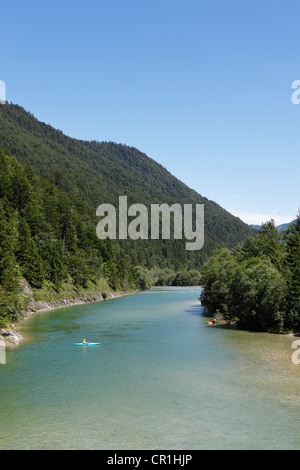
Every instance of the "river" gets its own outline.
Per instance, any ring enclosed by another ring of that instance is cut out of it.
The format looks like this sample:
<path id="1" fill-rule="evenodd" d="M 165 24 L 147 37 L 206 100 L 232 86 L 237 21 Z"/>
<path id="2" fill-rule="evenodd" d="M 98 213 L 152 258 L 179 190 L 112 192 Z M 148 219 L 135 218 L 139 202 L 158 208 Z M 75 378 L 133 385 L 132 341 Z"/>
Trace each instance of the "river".
<path id="1" fill-rule="evenodd" d="M 0 365 L 0 449 L 216 449 L 300 449 L 300 365 L 293 364 L 291 358 L 293 337 L 248 332 L 225 328 L 220 325 L 209 326 L 198 300 L 200 287 L 179 288 L 158 288 L 121 298 L 38 313 L 22 324 L 20 330 L 26 340 L 6 353 L 6 364 Z M 84 338 L 94 342 L 101 342 L 100 346 L 73 346 Z"/>

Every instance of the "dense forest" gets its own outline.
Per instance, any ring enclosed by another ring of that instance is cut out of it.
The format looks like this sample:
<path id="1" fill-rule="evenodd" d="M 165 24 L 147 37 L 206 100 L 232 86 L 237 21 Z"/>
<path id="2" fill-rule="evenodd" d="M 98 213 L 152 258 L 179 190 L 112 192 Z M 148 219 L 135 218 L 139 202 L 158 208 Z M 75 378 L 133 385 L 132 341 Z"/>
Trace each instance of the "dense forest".
<path id="1" fill-rule="evenodd" d="M 135 148 L 113 143 L 80 141 L 66 136 L 60 131 L 37 120 L 33 115 L 17 105 L 8 104 L 0 107 L 0 233 L 0 326 L 15 321 L 27 302 L 20 283 L 27 282 L 39 296 L 50 288 L 56 292 L 102 286 L 113 291 L 127 292 L 137 289 L 146 289 L 154 285 L 185 285 L 200 284 L 199 266 L 218 248 L 225 247 L 231 249 L 256 232 L 240 220 L 224 210 L 217 204 L 201 196 L 174 177 L 163 167 Z M 142 203 L 149 207 L 153 203 L 205 204 L 205 241 L 203 249 L 194 252 L 185 250 L 185 240 L 99 240 L 96 235 L 96 208 L 103 203 L 118 204 L 118 195 L 127 195 L 129 204 Z"/>
<path id="2" fill-rule="evenodd" d="M 279 233 L 273 221 L 267 223 L 257 232 L 224 210 L 217 204 L 201 196 L 174 177 L 163 167 L 136 149 L 115 143 L 79 141 L 66 136 L 49 125 L 42 123 L 18 105 L 0 106 L 0 193 L 0 327 L 15 321 L 26 306 L 26 298 L 22 290 L 22 281 L 26 281 L 35 292 L 45 292 L 50 287 L 57 292 L 95 286 L 123 292 L 149 288 L 154 285 L 184 285 L 201 284 L 204 288 L 201 299 L 212 314 L 219 314 L 228 322 L 236 322 L 239 327 L 260 331 L 284 332 L 300 330 L 300 216 L 289 228 Z M 127 195 L 129 204 L 138 203 L 149 205 L 155 203 L 205 204 L 205 241 L 203 250 L 192 252 L 185 251 L 184 240 L 100 240 L 96 234 L 97 219 L 95 214 L 97 205 L 108 202 L 118 207 L 118 195 Z"/>
<path id="3" fill-rule="evenodd" d="M 117 207 L 119 195 L 127 195 L 129 204 L 140 203 L 149 207 L 154 204 L 205 204 L 205 243 L 203 249 L 193 253 L 186 252 L 183 241 L 172 243 L 152 243 L 142 240 L 137 244 L 124 243 L 124 248 L 131 255 L 132 251 L 138 252 L 142 263 L 148 262 L 148 269 L 161 264 L 162 260 L 168 259 L 167 264 L 176 269 L 183 266 L 190 268 L 196 268 L 217 248 L 225 247 L 232 248 L 252 234 L 254 230 L 219 206 L 188 187 L 171 174 L 162 166 L 135 148 L 110 142 L 84 141 L 69 137 L 47 124 L 41 122 L 18 105 L 9 104 L 0 107 L 0 146 L 16 157 L 21 164 L 30 164 L 36 174 L 48 180 L 67 194 L 86 218 L 86 206 L 90 209 L 89 216 L 95 226 L 95 210 L 100 204 L 109 203 Z M 210 175 L 199 175 L 199 181 L 202 177 L 206 178 Z"/>
<path id="4" fill-rule="evenodd" d="M 228 323 L 235 322 L 241 328 L 258 331 L 278 332 L 295 332 L 300 331 L 300 214 L 296 220 L 285 230 L 279 233 L 273 220 L 263 224 L 256 237 L 251 237 L 234 250 L 221 249 L 205 262 L 201 269 L 201 283 L 204 289 L 201 295 L 201 302 L 208 307 L 211 314 L 222 316 Z"/>
<path id="5" fill-rule="evenodd" d="M 182 269 L 177 272 L 167 267 L 149 269 L 144 265 L 140 266 L 137 253 L 132 253 L 132 258 L 124 250 L 121 244 L 114 240 L 100 240 L 96 235 L 95 226 L 85 222 L 72 201 L 66 194 L 44 178 L 35 175 L 30 165 L 23 166 L 12 156 L 0 149 L 0 290 L 1 294 L 0 307 L 0 326 L 15 320 L 18 314 L 25 306 L 26 300 L 20 288 L 20 279 L 24 279 L 37 290 L 48 284 L 59 290 L 66 281 L 73 288 L 80 286 L 87 288 L 91 282 L 96 285 L 99 279 L 105 279 L 109 288 L 114 291 L 128 291 L 139 288 L 145 289 L 157 284 L 193 283 L 199 281 L 199 271 Z"/>

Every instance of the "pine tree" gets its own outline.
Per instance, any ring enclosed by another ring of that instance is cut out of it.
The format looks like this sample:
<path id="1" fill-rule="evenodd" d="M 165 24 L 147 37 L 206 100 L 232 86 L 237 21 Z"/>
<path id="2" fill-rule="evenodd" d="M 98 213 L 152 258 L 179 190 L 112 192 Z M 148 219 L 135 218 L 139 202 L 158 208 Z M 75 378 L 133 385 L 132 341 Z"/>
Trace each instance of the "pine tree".
<path id="1" fill-rule="evenodd" d="M 41 287 L 42 284 L 45 277 L 45 271 L 44 273 L 43 263 L 35 243 L 32 239 L 30 229 L 27 223 L 24 219 L 21 219 L 19 225 L 19 232 L 18 255 L 18 260 L 20 264 L 22 273 L 26 279 L 32 286 L 37 287 Z"/>
<path id="2" fill-rule="evenodd" d="M 54 284 L 56 288 L 59 288 L 63 280 L 67 279 L 67 266 L 62 247 L 61 243 L 57 241 L 50 241 L 49 243 L 45 244 L 44 249 L 45 249 L 44 254 L 45 269 L 46 277 Z"/>
<path id="3" fill-rule="evenodd" d="M 61 237 L 62 238 L 63 250 L 74 253 L 76 250 L 76 233 L 74 220 L 72 212 L 72 208 L 69 201 L 64 197 L 60 197 L 58 209 L 60 213 L 59 219 L 60 223 Z"/>
<path id="4" fill-rule="evenodd" d="M 17 235 L 16 222 L 16 213 L 9 204 L 5 196 L 0 202 L 0 327 L 6 326 L 6 323 L 10 323 L 15 320 L 19 312 L 24 308 L 26 303 L 24 297 L 21 296 L 18 282 L 19 272 L 15 255 Z"/>
<path id="5" fill-rule="evenodd" d="M 287 327 L 290 328 L 300 327 L 300 215 L 298 215 L 295 223 L 290 225 L 283 235 L 285 246 L 286 255 L 285 258 L 285 267 L 287 271 L 287 278 L 288 292 L 286 306 L 286 319 Z"/>
<path id="6" fill-rule="evenodd" d="M 268 258 L 277 269 L 281 269 L 283 253 L 282 245 L 280 241 L 280 236 L 276 228 L 274 219 L 263 224 L 261 229 L 257 233 L 256 237 L 249 237 L 236 251 L 236 258 L 241 262 L 248 259 L 252 257 Z"/>
<path id="7" fill-rule="evenodd" d="M 15 255 L 17 237 L 16 218 L 16 213 L 15 213 L 5 197 L 0 202 L 0 284 L 6 288 L 14 290 L 15 282 L 15 278 L 17 278 L 18 273 Z"/>
<path id="8" fill-rule="evenodd" d="M 261 249 L 261 253 L 269 258 L 272 263 L 277 269 L 281 269 L 282 259 L 282 246 L 280 242 L 280 235 L 275 225 L 275 222 L 272 218 L 272 220 L 263 224 L 261 229 L 258 235 L 257 240 L 260 245 Z"/>

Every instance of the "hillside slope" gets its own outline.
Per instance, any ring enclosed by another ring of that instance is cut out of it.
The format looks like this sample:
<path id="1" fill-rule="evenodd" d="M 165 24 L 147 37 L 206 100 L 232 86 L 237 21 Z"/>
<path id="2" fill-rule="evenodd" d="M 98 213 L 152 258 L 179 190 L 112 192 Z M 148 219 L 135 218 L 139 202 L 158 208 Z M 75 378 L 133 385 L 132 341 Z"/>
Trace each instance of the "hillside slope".
<path id="1" fill-rule="evenodd" d="M 35 175 L 30 166 L 24 166 L 13 156 L 7 154 L 0 147 L 0 328 L 11 322 L 15 321 L 19 314 L 26 306 L 26 297 L 22 287 L 28 282 L 40 300 L 46 297 L 55 298 L 80 296 L 79 292 L 103 294 L 109 290 L 131 291 L 139 285 L 134 263 L 116 242 L 108 240 L 104 241 L 97 238 L 94 228 L 85 222 L 66 193 L 42 177 Z"/>
<path id="2" fill-rule="evenodd" d="M 212 254 L 213 250 L 223 246 L 232 248 L 249 236 L 255 233 L 253 229 L 223 209 L 217 204 L 200 195 L 173 176 L 162 166 L 135 148 L 110 142 L 82 141 L 66 136 L 60 131 L 36 119 L 33 115 L 17 105 L 9 104 L 0 107 L 0 145 L 14 155 L 23 164 L 29 163 L 37 174 L 49 180 L 68 194 L 77 206 L 77 209 L 90 218 L 95 223 L 94 217 L 97 206 L 103 203 L 118 205 L 118 195 L 127 195 L 129 204 L 142 203 L 149 207 L 153 203 L 205 204 L 205 243 L 202 251 L 186 253 L 180 240 L 172 244 L 149 241 L 129 242 L 125 244 L 126 250 L 142 253 L 140 262 L 158 249 L 160 253 L 155 262 L 159 263 L 164 251 L 168 247 L 165 257 L 171 254 L 174 262 L 176 257 L 180 258 L 179 264 L 186 263 L 194 267 Z"/>

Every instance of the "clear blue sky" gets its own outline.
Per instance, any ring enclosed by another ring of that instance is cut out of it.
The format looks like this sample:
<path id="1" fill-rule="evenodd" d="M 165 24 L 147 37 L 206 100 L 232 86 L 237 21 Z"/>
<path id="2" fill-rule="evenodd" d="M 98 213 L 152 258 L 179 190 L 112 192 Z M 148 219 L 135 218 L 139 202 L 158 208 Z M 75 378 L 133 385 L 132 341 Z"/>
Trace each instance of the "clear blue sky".
<path id="1" fill-rule="evenodd" d="M 300 79 L 300 2 L 295 0 L 102 0 L 11 0 L 1 3 L 1 47 L 0 80 L 6 82 L 6 101 L 19 104 L 43 121 L 76 138 L 87 140 L 112 141 L 136 147 L 163 165 L 173 174 L 202 195 L 213 200 L 248 223 L 261 223 L 273 217 L 278 224 L 291 220 L 296 216 L 300 202 L 299 182 L 300 166 L 300 106 L 292 103 L 292 82 Z"/>

